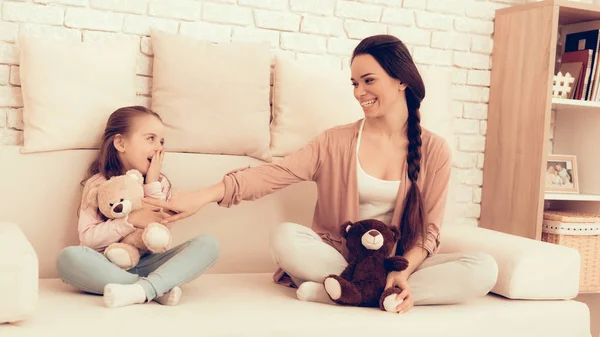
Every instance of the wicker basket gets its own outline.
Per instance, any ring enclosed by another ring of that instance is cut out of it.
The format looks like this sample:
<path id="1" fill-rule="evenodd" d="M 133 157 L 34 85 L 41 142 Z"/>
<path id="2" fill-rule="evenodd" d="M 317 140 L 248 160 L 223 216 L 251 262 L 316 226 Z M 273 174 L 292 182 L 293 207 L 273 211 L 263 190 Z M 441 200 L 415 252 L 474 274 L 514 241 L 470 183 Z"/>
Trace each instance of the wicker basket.
<path id="1" fill-rule="evenodd" d="M 577 249 L 581 256 L 580 292 L 593 292 L 600 291 L 600 215 L 596 214 L 576 213 L 550 211 L 544 213 L 544 218 L 542 230 L 542 241 L 561 245 Z"/>

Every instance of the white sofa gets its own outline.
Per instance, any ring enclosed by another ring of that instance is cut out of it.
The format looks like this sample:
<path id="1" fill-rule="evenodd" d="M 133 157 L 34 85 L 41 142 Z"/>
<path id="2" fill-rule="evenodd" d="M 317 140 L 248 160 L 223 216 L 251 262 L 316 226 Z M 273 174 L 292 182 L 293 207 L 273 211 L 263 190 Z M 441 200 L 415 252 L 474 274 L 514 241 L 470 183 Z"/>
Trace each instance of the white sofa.
<path id="1" fill-rule="evenodd" d="M 201 233 L 213 234 L 220 243 L 221 255 L 217 264 L 196 280 L 183 286 L 183 298 L 179 306 L 169 307 L 154 303 L 111 309 L 104 307 L 100 296 L 81 293 L 58 279 L 55 266 L 57 254 L 65 247 L 78 244 L 77 211 L 81 196 L 80 182 L 97 150 L 60 150 L 25 154 L 14 146 L 0 146 L 0 324 L 0 337 L 77 336 L 153 336 L 180 335 L 219 336 L 381 336 L 394 334 L 410 336 L 497 336 L 590 337 L 590 315 L 587 305 L 572 300 L 578 293 L 580 258 L 576 250 L 476 228 L 456 225 L 453 221 L 454 193 L 450 190 L 440 253 L 477 251 L 492 254 L 499 266 L 498 282 L 489 295 L 460 305 L 416 307 L 401 316 L 374 309 L 336 306 L 303 302 L 296 299 L 294 289 L 276 285 L 271 279 L 276 268 L 269 254 L 268 239 L 271 229 L 280 222 L 287 221 L 308 225 L 312 218 L 316 194 L 315 184 L 307 182 L 289 187 L 251 203 L 245 203 L 229 209 L 212 204 L 174 226 L 174 245 Z M 295 68 L 290 65 L 274 76 L 273 113 L 285 110 L 288 129 L 282 128 L 275 141 L 281 153 L 307 140 L 299 137 L 283 142 L 281 135 L 300 134 L 320 123 L 331 123 L 335 120 L 333 110 L 342 118 L 357 107 L 352 97 L 347 75 L 338 73 L 310 72 L 311 68 Z M 261 164 L 260 160 L 249 156 L 194 153 L 167 152 L 163 167 L 176 189 L 188 190 L 210 185 L 221 179 L 224 173 L 243 166 Z M 424 70 L 427 94 L 422 110 L 422 124 L 452 142 L 455 138 L 450 126 L 454 116 L 450 107 L 450 75 L 439 70 Z M 29 98 L 37 84 L 39 97 L 26 99 L 24 104 L 39 105 L 39 115 L 64 111 L 61 104 L 68 101 L 56 98 L 53 110 L 45 105 L 51 98 L 42 83 L 44 71 L 55 70 L 44 62 L 40 69 L 21 65 L 22 87 L 29 85 Z M 239 102 L 257 98 L 266 109 L 249 118 L 269 118 L 269 89 L 261 87 L 255 92 L 245 84 L 235 83 L 247 96 Z M 178 122 L 214 128 L 208 120 L 213 110 L 181 109 L 190 114 Z M 177 66 L 184 55 L 188 64 L 202 58 L 193 53 L 176 52 L 169 65 Z M 45 145 L 41 134 L 36 146 L 46 149 L 57 146 L 56 139 L 47 137 Z M 153 91 L 165 89 L 165 76 L 157 78 L 155 68 Z M 173 51 L 173 47 L 153 43 L 156 54 Z M 71 69 L 71 87 L 53 83 L 53 88 L 73 88 L 78 74 Z M 187 87 L 179 82 L 188 66 L 183 66 L 171 85 Z M 217 95 L 230 95 L 231 85 L 225 90 L 207 85 Z M 70 54 L 57 47 L 53 55 L 58 59 Z M 198 113 L 205 113 L 203 124 L 186 118 L 199 118 Z M 73 116 L 86 121 L 80 109 L 74 109 Z M 33 53 L 28 59 L 31 65 L 40 57 Z M 269 140 L 268 129 L 260 128 L 268 133 L 255 136 Z M 51 118 L 43 121 L 56 128 Z M 166 65 L 163 59 L 153 65 Z M 163 110 L 170 114 L 173 107 Z M 227 65 L 219 64 L 225 72 Z"/>
<path id="2" fill-rule="evenodd" d="M 274 284 L 271 277 L 275 267 L 269 255 L 267 246 L 269 231 L 282 220 L 309 224 L 315 201 L 315 186 L 311 183 L 298 184 L 251 203 L 245 203 L 229 209 L 211 205 L 174 226 L 174 244 L 199 233 L 211 233 L 220 241 L 221 257 L 217 264 L 194 282 L 184 285 L 182 302 L 176 307 L 167 307 L 154 303 L 111 309 L 103 307 L 101 297 L 82 293 L 56 279 L 55 258 L 63 247 L 77 244 L 76 215 L 81 189 L 78 184 L 95 152 L 91 149 L 21 154 L 17 145 L 0 147 L 0 226 L 0 321 L 16 321 L 0 325 L 0 336 L 12 337 L 33 336 L 127 336 L 140 335 L 149 337 L 181 334 L 209 336 L 355 336 L 400 334 L 410 336 L 553 336 L 590 337 L 589 311 L 587 305 L 571 300 L 576 296 L 579 277 L 579 255 L 575 250 L 477 228 L 448 224 L 443 227 L 441 252 L 482 251 L 493 255 L 499 266 L 499 278 L 493 292 L 482 298 L 458 305 L 416 307 L 402 316 L 373 309 L 342 307 L 298 301 L 295 297 L 295 290 Z M 166 153 L 164 170 L 178 189 L 192 189 L 211 184 L 220 179 L 225 172 L 241 166 L 260 164 L 259 160 L 242 156 Z"/>

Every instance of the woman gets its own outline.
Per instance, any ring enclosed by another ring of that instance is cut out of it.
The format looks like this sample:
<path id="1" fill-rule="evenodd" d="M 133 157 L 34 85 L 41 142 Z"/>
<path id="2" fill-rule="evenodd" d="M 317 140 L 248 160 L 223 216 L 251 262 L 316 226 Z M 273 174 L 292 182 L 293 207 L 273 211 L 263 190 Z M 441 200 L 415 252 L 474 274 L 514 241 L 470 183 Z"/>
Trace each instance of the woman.
<path id="1" fill-rule="evenodd" d="M 271 252 L 281 268 L 274 276 L 278 283 L 292 282 L 298 287 L 297 296 L 302 300 L 331 303 L 322 284 L 324 277 L 330 274 L 340 274 L 346 266 L 346 250 L 338 227 L 344 222 L 372 218 L 400 228 L 402 234 L 395 253 L 408 259 L 410 265 L 405 271 L 389 273 L 386 287 L 398 286 L 402 291 L 397 297 L 397 312 L 405 312 L 415 305 L 456 303 L 487 294 L 495 284 L 497 276 L 497 264 L 491 256 L 483 254 L 438 254 L 440 227 L 442 223 L 451 170 L 451 151 L 444 139 L 421 127 L 419 108 L 425 93 L 424 83 L 405 45 L 392 35 L 376 35 L 362 40 L 354 50 L 351 60 L 352 83 L 355 97 L 363 108 L 365 118 L 353 123 L 326 130 L 301 149 L 277 162 L 227 173 L 222 181 L 208 188 L 193 192 L 180 193 L 167 202 L 152 200 L 146 202 L 180 213 L 165 220 L 173 221 L 192 215 L 211 201 L 227 208 L 244 200 L 254 200 L 297 182 L 311 180 L 318 184 L 318 197 L 311 229 L 291 222 L 278 225 L 271 238 Z"/>

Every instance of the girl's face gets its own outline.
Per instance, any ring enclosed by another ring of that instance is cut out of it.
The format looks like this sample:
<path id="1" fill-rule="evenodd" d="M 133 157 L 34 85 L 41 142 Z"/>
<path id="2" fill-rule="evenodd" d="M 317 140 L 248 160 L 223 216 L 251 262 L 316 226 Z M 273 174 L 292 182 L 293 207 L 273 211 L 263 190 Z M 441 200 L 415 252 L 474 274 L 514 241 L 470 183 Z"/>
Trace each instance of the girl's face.
<path id="1" fill-rule="evenodd" d="M 119 135 L 115 137 L 114 146 L 118 150 L 120 159 L 126 171 L 131 169 L 135 169 L 139 171 L 145 176 L 150 166 L 151 160 L 155 152 L 163 149 L 164 141 L 165 128 L 162 122 L 156 117 L 151 115 L 135 117 L 129 135 Z"/>
<path id="2" fill-rule="evenodd" d="M 366 54 L 356 55 L 351 66 L 351 81 L 354 88 L 354 96 L 359 102 L 363 110 L 366 117 L 380 117 L 391 111 L 396 111 L 399 106 L 406 100 L 404 92 L 406 85 L 388 75 L 373 56 Z"/>

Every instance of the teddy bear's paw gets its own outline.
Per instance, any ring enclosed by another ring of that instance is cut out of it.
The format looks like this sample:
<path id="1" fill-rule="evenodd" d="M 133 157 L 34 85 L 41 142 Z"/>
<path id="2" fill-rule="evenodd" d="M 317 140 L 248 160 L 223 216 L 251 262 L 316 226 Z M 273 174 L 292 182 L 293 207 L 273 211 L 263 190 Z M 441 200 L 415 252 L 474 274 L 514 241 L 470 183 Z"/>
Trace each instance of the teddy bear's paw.
<path id="1" fill-rule="evenodd" d="M 171 240 L 171 236 L 169 231 L 164 225 L 156 223 L 150 223 L 147 227 L 143 235 L 143 241 L 150 251 L 154 253 L 160 253 L 166 251 L 169 244 Z"/>
<path id="2" fill-rule="evenodd" d="M 403 302 L 403 299 L 396 300 L 397 295 L 402 291 L 398 288 L 390 288 L 385 290 L 380 301 L 380 308 L 385 311 L 390 312 L 397 313 L 397 306 Z"/>
<path id="3" fill-rule="evenodd" d="M 334 278 L 330 277 L 329 277 L 325 279 L 324 283 L 325 289 L 326 291 L 333 300 L 339 300 L 342 294 L 342 289 L 340 284 L 339 281 Z"/>
<path id="4" fill-rule="evenodd" d="M 396 300 L 396 298 L 397 294 L 391 294 L 386 297 L 383 301 L 383 306 L 386 312 L 392 312 L 396 313 L 397 311 L 396 307 L 404 301 L 402 299 L 398 300 Z"/>
<path id="5" fill-rule="evenodd" d="M 126 249 L 120 247 L 116 247 L 111 249 L 106 253 L 106 258 L 113 263 L 123 269 L 129 269 L 133 267 L 133 262 L 131 257 L 129 253 Z"/>

